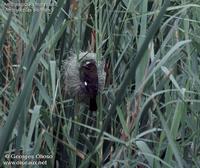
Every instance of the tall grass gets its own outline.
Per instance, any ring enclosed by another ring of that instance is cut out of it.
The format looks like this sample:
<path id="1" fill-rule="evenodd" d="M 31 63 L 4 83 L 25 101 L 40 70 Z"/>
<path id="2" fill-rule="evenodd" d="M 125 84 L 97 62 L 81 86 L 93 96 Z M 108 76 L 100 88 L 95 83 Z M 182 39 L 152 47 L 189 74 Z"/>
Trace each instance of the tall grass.
<path id="1" fill-rule="evenodd" d="M 195 0 L 187 1 L 182 0 L 168 1 L 150 1 L 122 0 L 110 1 L 106 0 L 80 1 L 59 0 L 53 2 L 52 12 L 19 12 L 10 14 L 2 4 L 0 11 L 0 26 L 2 30 L 0 36 L 0 58 L 1 62 L 0 73 L 0 167 L 8 167 L 4 161 L 14 160 L 10 158 L 5 154 L 35 155 L 40 154 L 54 156 L 47 160 L 47 167 L 200 167 L 200 150 L 199 141 L 200 129 L 199 92 L 200 88 L 199 67 L 199 45 L 200 41 L 199 34 L 199 22 L 200 2 Z M 91 113 L 86 105 L 79 103 L 76 98 L 68 96 L 63 89 L 62 62 L 70 55 L 71 51 L 77 54 L 83 50 L 96 51 L 98 61 L 104 58 L 107 75 L 104 91 L 98 95 L 98 111 Z M 30 4 L 37 1 L 25 1 Z M 45 4 L 51 1 L 46 0 Z"/>

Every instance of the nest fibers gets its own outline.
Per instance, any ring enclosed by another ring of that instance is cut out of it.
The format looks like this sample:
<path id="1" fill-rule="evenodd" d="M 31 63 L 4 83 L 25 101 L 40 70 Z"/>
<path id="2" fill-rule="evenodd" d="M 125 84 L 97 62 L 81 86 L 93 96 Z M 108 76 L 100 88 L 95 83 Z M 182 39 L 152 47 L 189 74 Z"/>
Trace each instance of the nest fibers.
<path id="1" fill-rule="evenodd" d="M 82 87 L 83 89 L 84 83 L 81 81 L 80 76 L 80 71 L 81 65 L 83 62 L 90 61 L 92 60 L 95 64 L 97 68 L 98 80 L 98 92 L 100 92 L 103 90 L 105 82 L 104 62 L 100 60 L 97 62 L 95 53 L 81 52 L 79 55 L 79 61 L 77 60 L 77 56 L 74 54 L 73 54 L 66 60 L 65 61 L 63 65 L 63 70 L 64 82 L 65 90 L 69 96 L 74 97 L 76 96 L 80 102 L 84 102 L 87 104 L 89 103 L 89 99 L 88 95 L 84 92 L 83 91 Z"/>

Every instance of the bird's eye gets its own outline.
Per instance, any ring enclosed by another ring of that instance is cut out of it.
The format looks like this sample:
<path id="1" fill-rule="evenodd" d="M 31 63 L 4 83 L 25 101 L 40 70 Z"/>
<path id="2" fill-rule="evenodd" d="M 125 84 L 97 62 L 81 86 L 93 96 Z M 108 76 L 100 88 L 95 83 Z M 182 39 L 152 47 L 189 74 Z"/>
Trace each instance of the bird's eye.
<path id="1" fill-rule="evenodd" d="M 85 80 L 84 85 L 87 86 L 87 82 Z"/>

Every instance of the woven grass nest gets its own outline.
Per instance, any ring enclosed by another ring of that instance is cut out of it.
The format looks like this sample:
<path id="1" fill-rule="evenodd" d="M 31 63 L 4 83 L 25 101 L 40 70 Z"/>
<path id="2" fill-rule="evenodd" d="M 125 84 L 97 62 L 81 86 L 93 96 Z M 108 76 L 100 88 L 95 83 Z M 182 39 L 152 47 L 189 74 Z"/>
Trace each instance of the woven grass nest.
<path id="1" fill-rule="evenodd" d="M 89 61 L 87 62 L 93 61 L 96 66 L 96 68 L 98 76 L 98 93 L 102 92 L 105 84 L 105 76 L 104 65 L 104 61 L 100 60 L 97 61 L 95 53 L 84 52 L 80 52 L 79 55 L 79 60 L 77 59 L 77 55 L 75 54 L 71 54 L 71 56 L 63 62 L 63 74 L 64 84 L 64 88 L 68 96 L 73 98 L 76 97 L 78 101 L 86 104 L 89 105 L 90 97 L 87 93 L 83 91 L 84 86 L 85 88 L 85 84 L 80 78 L 80 70 L 83 63 Z"/>

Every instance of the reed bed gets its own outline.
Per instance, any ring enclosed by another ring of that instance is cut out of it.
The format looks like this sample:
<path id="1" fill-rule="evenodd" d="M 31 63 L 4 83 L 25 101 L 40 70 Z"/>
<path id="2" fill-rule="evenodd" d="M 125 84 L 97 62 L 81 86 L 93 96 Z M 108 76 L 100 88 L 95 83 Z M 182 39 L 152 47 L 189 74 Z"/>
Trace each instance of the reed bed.
<path id="1" fill-rule="evenodd" d="M 38 158 L 42 161 L 46 161 L 44 167 L 67 167 L 71 168 L 100 167 L 110 168 L 114 167 L 153 167 L 157 168 L 164 167 L 168 168 L 200 167 L 200 57 L 200 15 L 200 0 L 166 0 L 160 1 L 144 0 L 140 1 L 134 0 L 91 0 L 76 1 L 72 0 L 47 0 L 43 3 L 33 0 L 26 0 L 14 3 L 18 8 L 1 0 L 0 4 L 0 62 L 0 167 L 10 167 L 14 165 L 6 165 L 7 161 L 24 161 L 24 158 L 19 159 L 11 157 L 16 155 L 25 156 L 50 156 L 50 158 Z M 97 100 L 98 110 L 91 112 L 86 104 L 80 102 L 78 97 L 66 93 L 63 66 L 66 66 L 65 61 L 73 55 L 79 61 L 80 52 L 96 53 L 96 63 L 103 62 L 106 76 L 104 88 L 98 93 Z M 32 167 L 41 167 L 41 165 L 35 165 Z M 23 168 L 31 165 L 22 165 Z"/>

